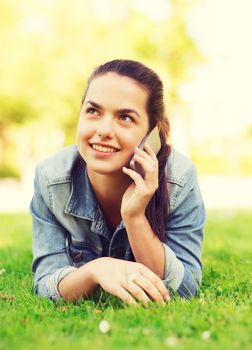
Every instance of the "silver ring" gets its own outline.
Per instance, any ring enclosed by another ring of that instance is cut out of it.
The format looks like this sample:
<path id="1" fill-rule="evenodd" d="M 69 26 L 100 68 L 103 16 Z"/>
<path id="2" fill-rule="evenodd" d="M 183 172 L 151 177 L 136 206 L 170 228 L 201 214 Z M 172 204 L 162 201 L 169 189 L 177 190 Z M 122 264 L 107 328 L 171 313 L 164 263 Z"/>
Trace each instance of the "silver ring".
<path id="1" fill-rule="evenodd" d="M 129 275 L 128 278 L 129 280 L 134 282 L 138 277 L 138 274 L 137 273 L 133 273 Z"/>

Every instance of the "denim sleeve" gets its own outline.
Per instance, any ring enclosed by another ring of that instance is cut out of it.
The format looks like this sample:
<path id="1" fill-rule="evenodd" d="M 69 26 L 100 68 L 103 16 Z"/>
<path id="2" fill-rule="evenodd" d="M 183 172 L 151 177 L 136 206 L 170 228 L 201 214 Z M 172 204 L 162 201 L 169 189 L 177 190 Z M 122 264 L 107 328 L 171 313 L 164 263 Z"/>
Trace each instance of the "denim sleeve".
<path id="1" fill-rule="evenodd" d="M 66 230 L 64 228 L 57 220 L 50 209 L 50 195 L 49 188 L 46 183 L 46 176 L 43 172 L 43 168 L 36 168 L 36 171 L 34 183 L 34 194 L 30 206 L 30 212 L 32 216 L 32 248 L 33 254 L 32 271 L 34 278 L 34 288 L 36 296 L 43 296 L 52 300 L 57 300 L 61 298 L 57 288 L 59 282 L 68 274 L 77 269 L 69 264 L 66 252 L 65 245 Z M 40 188 L 44 188 L 43 195 Z"/>
<path id="2" fill-rule="evenodd" d="M 187 176 L 187 181 L 182 185 L 176 184 L 170 202 L 171 212 L 168 218 L 166 226 L 164 247 L 165 253 L 165 271 L 164 284 L 168 287 L 177 292 L 180 297 L 189 298 L 196 295 L 201 282 L 202 276 L 201 251 L 203 236 L 203 229 L 206 217 L 204 204 L 201 195 L 198 184 L 196 168 L 193 164 Z"/>

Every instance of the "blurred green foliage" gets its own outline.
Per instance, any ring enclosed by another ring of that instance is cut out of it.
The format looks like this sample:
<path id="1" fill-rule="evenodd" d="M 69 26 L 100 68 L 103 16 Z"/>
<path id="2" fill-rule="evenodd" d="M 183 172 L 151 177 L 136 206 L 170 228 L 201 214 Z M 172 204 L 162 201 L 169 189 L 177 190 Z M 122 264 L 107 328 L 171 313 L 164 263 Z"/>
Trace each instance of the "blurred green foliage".
<path id="1" fill-rule="evenodd" d="M 0 167 L 0 174 L 4 172 L 3 168 L 10 169 L 15 165 L 21 169 L 29 161 L 36 162 L 62 145 L 74 142 L 81 97 L 85 88 L 85 82 L 95 66 L 108 60 L 116 58 L 126 58 L 137 59 L 150 66 L 162 76 L 167 92 L 167 105 L 170 113 L 173 105 L 180 104 L 179 85 L 190 77 L 190 68 L 202 59 L 195 44 L 187 32 L 186 18 L 192 6 L 198 0 L 167 0 L 167 15 L 154 20 L 138 7 L 135 1 L 96 0 L 76 1 L 44 1 L 40 0 L 14 1 L 2 0 L 0 13 L 1 41 L 4 45 L 1 51 L 0 76 Z M 62 130 L 64 134 L 55 144 L 55 130 Z M 21 137 L 19 128 L 23 124 Z M 158 11 L 158 1 L 154 7 Z M 9 156 L 11 148 L 13 155 Z"/>
<path id="2" fill-rule="evenodd" d="M 35 115 L 32 104 L 24 98 L 20 96 L 8 96 L 0 95 L 0 130 L 2 130 L 12 124 L 18 124 L 23 123 L 30 119 L 35 117 Z"/>

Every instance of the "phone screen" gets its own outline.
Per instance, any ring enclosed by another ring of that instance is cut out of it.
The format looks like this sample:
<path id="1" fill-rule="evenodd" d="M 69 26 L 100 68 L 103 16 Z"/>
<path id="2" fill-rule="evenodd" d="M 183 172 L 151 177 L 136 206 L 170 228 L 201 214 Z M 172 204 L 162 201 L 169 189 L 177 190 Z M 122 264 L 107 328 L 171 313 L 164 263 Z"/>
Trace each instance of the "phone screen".
<path id="1" fill-rule="evenodd" d="M 148 132 L 139 145 L 138 148 L 143 149 L 145 143 L 147 142 L 155 153 L 157 155 L 161 147 L 161 142 L 159 134 L 159 131 L 157 126 L 155 126 L 152 130 Z M 141 165 L 138 163 L 132 158 L 130 162 L 130 168 L 137 172 L 143 177 L 144 177 L 145 173 Z"/>

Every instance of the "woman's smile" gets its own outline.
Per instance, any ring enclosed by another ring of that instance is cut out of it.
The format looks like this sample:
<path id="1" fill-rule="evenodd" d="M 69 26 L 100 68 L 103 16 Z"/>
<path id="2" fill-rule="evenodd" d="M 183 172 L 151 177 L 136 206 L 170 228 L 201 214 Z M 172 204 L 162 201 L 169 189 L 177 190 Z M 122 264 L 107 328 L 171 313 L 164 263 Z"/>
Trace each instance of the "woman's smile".
<path id="1" fill-rule="evenodd" d="M 108 157 L 112 156 L 119 151 L 119 150 L 113 147 L 113 146 L 96 143 L 90 145 L 93 151 L 95 156 L 100 157 Z"/>

